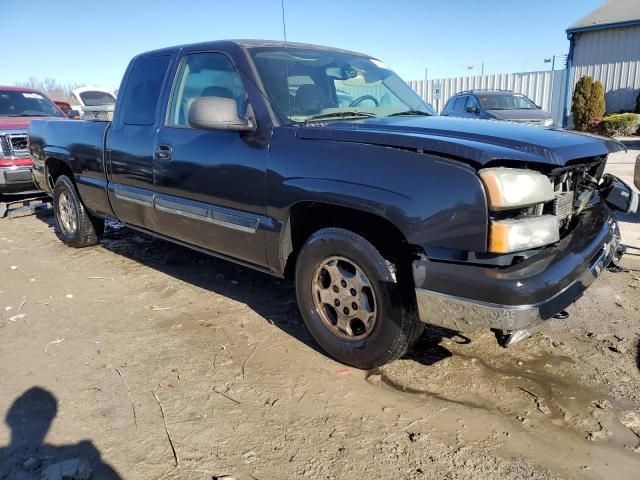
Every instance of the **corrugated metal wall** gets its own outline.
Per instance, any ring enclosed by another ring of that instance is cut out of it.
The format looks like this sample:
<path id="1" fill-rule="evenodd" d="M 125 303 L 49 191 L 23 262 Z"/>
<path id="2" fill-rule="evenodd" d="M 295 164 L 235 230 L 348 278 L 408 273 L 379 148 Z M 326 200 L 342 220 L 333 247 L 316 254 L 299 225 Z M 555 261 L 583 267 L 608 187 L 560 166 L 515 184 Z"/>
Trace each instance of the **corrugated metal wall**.
<path id="1" fill-rule="evenodd" d="M 602 82 L 605 88 L 607 112 L 616 112 L 622 110 L 633 110 L 636 97 L 640 89 L 640 25 L 635 27 L 617 28 L 576 34 L 574 53 L 573 84 L 584 75 L 588 75 Z"/>
<path id="2" fill-rule="evenodd" d="M 500 89 L 509 90 L 526 95 L 545 110 L 551 113 L 556 125 L 562 125 L 562 118 L 564 103 L 564 93 L 566 70 L 557 70 L 553 71 L 546 71 L 464 77 L 460 77 L 441 79 L 409 81 L 409 85 L 420 95 L 435 107 L 438 112 L 442 110 L 450 96 L 461 91 L 475 89 Z M 438 100 L 434 98 L 434 85 L 440 85 L 441 93 L 441 98 Z"/>

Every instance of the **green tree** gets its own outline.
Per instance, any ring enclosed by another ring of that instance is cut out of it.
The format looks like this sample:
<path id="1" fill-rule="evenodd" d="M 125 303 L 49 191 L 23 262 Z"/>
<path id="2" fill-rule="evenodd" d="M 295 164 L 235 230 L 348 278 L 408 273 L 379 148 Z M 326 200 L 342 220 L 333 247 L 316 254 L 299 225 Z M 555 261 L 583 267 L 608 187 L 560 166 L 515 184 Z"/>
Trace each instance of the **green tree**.
<path id="1" fill-rule="evenodd" d="M 577 130 L 583 131 L 587 130 L 591 117 L 591 102 L 594 82 L 590 76 L 584 76 L 576 83 L 573 94 L 571 111 L 573 118 L 574 124 Z"/>
<path id="2" fill-rule="evenodd" d="M 606 111 L 605 94 L 603 85 L 600 81 L 596 80 L 593 85 L 591 94 L 590 111 L 590 122 L 597 120 L 601 120 L 604 116 Z"/>

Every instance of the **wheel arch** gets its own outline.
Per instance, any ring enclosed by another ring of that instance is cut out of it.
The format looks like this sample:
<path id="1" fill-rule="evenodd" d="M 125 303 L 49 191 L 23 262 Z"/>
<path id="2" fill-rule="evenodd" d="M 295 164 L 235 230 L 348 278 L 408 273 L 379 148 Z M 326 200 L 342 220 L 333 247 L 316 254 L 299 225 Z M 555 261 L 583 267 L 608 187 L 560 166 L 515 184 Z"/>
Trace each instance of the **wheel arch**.
<path id="1" fill-rule="evenodd" d="M 44 163 L 46 180 L 49 188 L 50 188 L 52 192 L 55 185 L 55 182 L 60 175 L 67 175 L 74 184 L 76 185 L 74 173 L 65 156 L 50 154 L 46 158 Z"/>
<path id="2" fill-rule="evenodd" d="M 295 267 L 295 263 L 301 248 L 309 237 L 315 232 L 323 228 L 334 227 L 347 229 L 364 237 L 376 247 L 384 257 L 400 264 L 407 264 L 416 249 L 409 244 L 406 237 L 398 226 L 389 219 L 372 212 L 348 206 L 316 201 L 301 201 L 291 206 L 280 237 L 280 264 L 285 277 L 292 278 Z"/>

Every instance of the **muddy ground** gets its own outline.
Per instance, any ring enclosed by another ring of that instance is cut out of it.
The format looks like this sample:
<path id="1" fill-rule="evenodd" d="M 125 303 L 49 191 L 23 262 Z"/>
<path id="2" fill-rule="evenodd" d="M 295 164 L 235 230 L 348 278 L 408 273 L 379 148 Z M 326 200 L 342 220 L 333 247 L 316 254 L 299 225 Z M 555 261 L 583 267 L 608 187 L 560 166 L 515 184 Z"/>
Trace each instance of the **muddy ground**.
<path id="1" fill-rule="evenodd" d="M 229 475 L 238 480 L 300 478 L 327 479 L 463 479 L 640 478 L 640 255 L 626 255 L 621 273 L 605 272 L 584 298 L 571 308 L 568 320 L 552 320 L 533 337 L 506 350 L 497 346 L 490 331 L 467 336 L 430 327 L 407 357 L 374 372 L 358 371 L 326 358 L 307 333 L 297 312 L 292 284 L 112 225 L 102 246 L 80 250 L 68 248 L 55 238 L 51 217 L 0 220 L 0 411 L 0 479 L 56 478 L 50 466 L 74 458 L 75 467 L 93 470 L 93 478 L 152 479 L 213 479 Z"/>

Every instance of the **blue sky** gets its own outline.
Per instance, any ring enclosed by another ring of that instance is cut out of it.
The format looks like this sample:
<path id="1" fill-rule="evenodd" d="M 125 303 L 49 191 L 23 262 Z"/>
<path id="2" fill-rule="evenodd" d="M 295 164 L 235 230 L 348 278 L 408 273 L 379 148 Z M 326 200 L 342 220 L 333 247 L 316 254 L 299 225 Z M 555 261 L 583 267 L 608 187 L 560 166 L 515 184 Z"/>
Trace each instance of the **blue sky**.
<path id="1" fill-rule="evenodd" d="M 550 69 L 542 60 L 550 55 L 567 53 L 566 27 L 602 4 L 605 0 L 340 0 L 285 0 L 288 40 L 329 45 L 368 53 L 381 59 L 406 80 L 424 78 L 426 66 L 430 78 L 469 75 L 479 71 L 481 62 L 485 62 L 485 73 L 501 73 Z M 75 0 L 2 0 L 2 31 L 5 41 L 1 55 L 0 84 L 13 84 L 33 76 L 41 78 L 52 77 L 63 83 L 82 83 L 117 88 L 127 63 L 132 56 L 143 51 L 176 44 L 228 38 L 282 38 L 280 0 L 173 0 L 107 0 L 97 1 Z M 466 69 L 472 63 L 477 67 L 472 72 Z"/>

